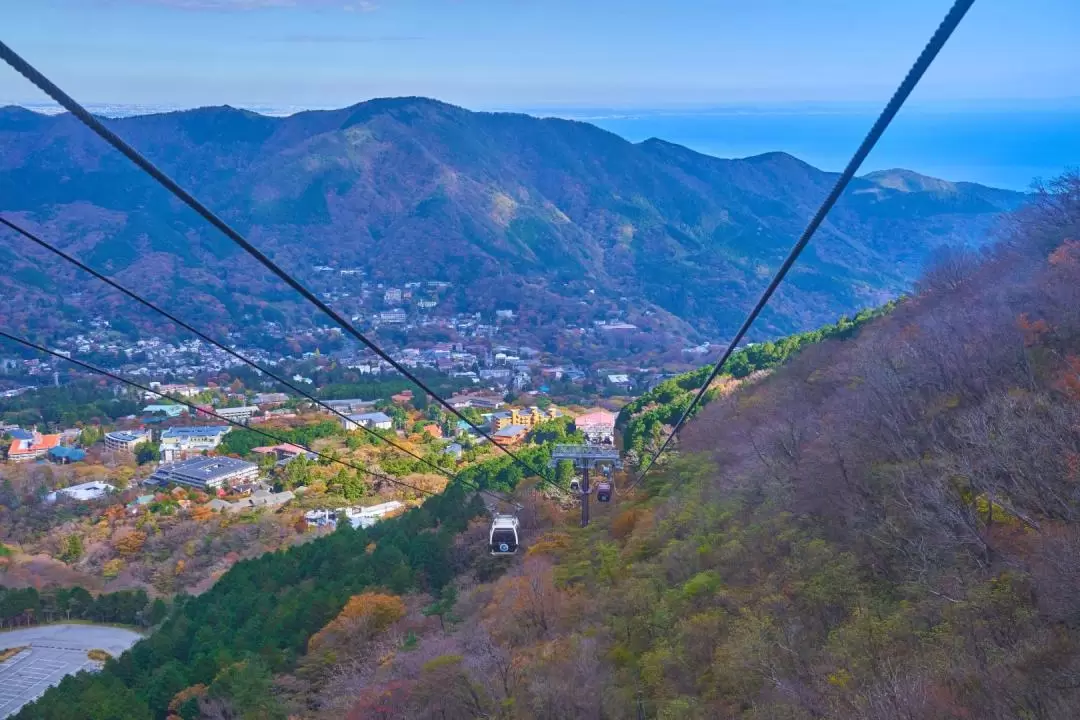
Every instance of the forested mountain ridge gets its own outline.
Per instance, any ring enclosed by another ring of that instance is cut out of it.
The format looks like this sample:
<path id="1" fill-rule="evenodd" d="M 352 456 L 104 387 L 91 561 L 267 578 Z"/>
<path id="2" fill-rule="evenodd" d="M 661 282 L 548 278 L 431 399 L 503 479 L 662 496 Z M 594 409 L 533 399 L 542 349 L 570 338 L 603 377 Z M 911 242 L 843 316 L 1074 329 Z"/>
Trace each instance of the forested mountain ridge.
<path id="1" fill-rule="evenodd" d="M 657 139 L 634 144 L 585 123 L 501 113 L 475 113 L 420 97 L 375 100 L 340 110 L 273 118 L 225 107 L 112 120 L 107 123 L 282 263 L 308 280 L 316 264 L 364 268 L 389 283 L 438 278 L 456 283 L 473 309 L 515 306 L 549 320 L 587 319 L 589 302 L 624 297 L 637 315 L 650 309 L 688 337 L 698 327 L 712 334 L 733 330 L 733 324 L 836 179 L 782 152 L 738 160 L 718 160 Z M 298 306 L 254 265 L 115 153 L 67 115 L 47 117 L 16 108 L 0 109 L 0 209 L 21 215 L 71 252 L 123 279 L 153 278 L 146 289 L 154 298 L 190 306 L 210 321 L 228 323 L 272 303 L 287 310 Z M 1015 207 L 1022 195 L 966 183 L 948 183 L 901 170 L 856 179 L 764 320 L 762 332 L 773 334 L 815 326 L 846 311 L 879 303 L 908 288 L 929 253 L 944 244 L 980 244 L 999 212 Z M 57 286 L 85 290 L 86 300 L 66 308 L 73 314 L 103 292 L 42 255 L 14 241 L 1 250 L 12 271 L 3 281 L 6 294 L 52 306 Z M 28 311 L 17 319 L 32 326 L 48 317 Z M 16 303 L 9 310 L 17 314 L 34 303 Z"/>

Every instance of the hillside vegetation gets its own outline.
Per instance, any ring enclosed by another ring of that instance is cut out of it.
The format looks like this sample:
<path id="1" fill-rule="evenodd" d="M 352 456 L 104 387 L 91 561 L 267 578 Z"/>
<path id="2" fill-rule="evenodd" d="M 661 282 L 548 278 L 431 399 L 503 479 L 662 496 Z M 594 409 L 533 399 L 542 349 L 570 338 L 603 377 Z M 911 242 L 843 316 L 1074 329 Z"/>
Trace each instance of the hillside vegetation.
<path id="1" fill-rule="evenodd" d="M 594 718 L 844 720 L 1067 719 L 1080 704 L 1080 311 L 1080 211 L 1080 176 L 1060 180 L 1011 221 L 1002 243 L 984 257 L 954 252 L 926 273 L 915 294 L 847 339 L 809 344 L 783 366 L 727 388 L 688 425 L 676 458 L 653 475 L 636 497 L 621 495 L 583 531 L 566 522 L 529 542 L 528 552 L 501 578 L 468 572 L 421 604 L 394 605 L 386 623 L 331 624 L 328 645 L 310 646 L 295 675 L 279 678 L 283 701 L 302 718 L 495 718 L 531 720 Z"/>
<path id="2" fill-rule="evenodd" d="M 1080 177 L 1064 178 L 1013 221 L 1006 240 L 984 259 L 957 253 L 926 274 L 915 296 L 863 328 L 854 340 L 809 346 L 780 371 L 719 397 L 690 424 L 682 441 L 682 456 L 649 482 L 649 498 L 621 504 L 615 516 L 534 547 L 521 576 L 548 566 L 555 580 L 542 624 L 518 615 L 519 637 L 505 648 L 514 660 L 514 718 L 605 717 L 804 719 L 1071 718 L 1080 704 L 1080 309 L 1080 215 Z M 536 678 L 557 678 L 561 690 L 554 708 L 541 704 Z M 494 586 L 495 599 L 515 581 L 507 577 Z"/>
<path id="3" fill-rule="evenodd" d="M 691 403 L 696 394 L 712 372 L 714 364 L 666 380 L 623 407 L 619 414 L 618 423 L 623 432 L 624 449 L 639 454 L 644 450 L 655 451 Z M 852 318 L 843 317 L 837 322 L 811 331 L 795 334 L 778 340 L 755 344 L 733 352 L 715 381 L 717 385 L 705 393 L 694 411 L 695 415 L 706 405 L 720 395 L 720 386 L 731 380 L 743 379 L 756 372 L 767 370 L 785 362 L 805 346 L 829 339 L 845 339 L 852 336 L 863 324 L 893 310 L 897 303 L 891 301 L 877 310 L 862 310 Z"/>
<path id="4" fill-rule="evenodd" d="M 178 694 L 186 690 L 173 707 L 183 718 L 196 718 L 204 710 L 222 717 L 285 718 L 283 709 L 270 693 L 272 673 L 290 669 L 304 651 L 311 636 L 335 617 L 353 594 L 375 585 L 400 593 L 415 589 L 437 591 L 453 577 L 456 565 L 463 561 L 453 553 L 453 539 L 482 508 L 455 486 L 402 517 L 386 521 L 369 530 L 354 531 L 346 524 L 328 537 L 235 565 L 209 591 L 197 597 L 178 597 L 168 620 L 148 639 L 140 642 L 118 659 L 109 660 L 101 674 L 69 676 L 37 702 L 24 708 L 16 718 L 49 720 L 165 717 Z"/>

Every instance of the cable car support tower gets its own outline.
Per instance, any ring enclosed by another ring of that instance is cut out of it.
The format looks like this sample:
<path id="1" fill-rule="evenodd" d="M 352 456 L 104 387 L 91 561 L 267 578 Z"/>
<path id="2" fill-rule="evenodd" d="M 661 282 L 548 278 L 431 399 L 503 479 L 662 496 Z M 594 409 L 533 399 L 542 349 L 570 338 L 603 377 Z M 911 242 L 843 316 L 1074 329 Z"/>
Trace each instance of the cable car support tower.
<path id="1" fill-rule="evenodd" d="M 598 501 L 609 502 L 613 489 L 613 470 L 623 468 L 619 450 L 612 446 L 581 444 L 563 444 L 554 446 L 551 457 L 550 466 L 555 469 L 562 460 L 570 460 L 582 475 L 579 493 L 581 504 L 581 526 L 585 527 L 589 524 L 590 476 L 590 470 L 599 469 L 606 477 L 597 486 Z"/>

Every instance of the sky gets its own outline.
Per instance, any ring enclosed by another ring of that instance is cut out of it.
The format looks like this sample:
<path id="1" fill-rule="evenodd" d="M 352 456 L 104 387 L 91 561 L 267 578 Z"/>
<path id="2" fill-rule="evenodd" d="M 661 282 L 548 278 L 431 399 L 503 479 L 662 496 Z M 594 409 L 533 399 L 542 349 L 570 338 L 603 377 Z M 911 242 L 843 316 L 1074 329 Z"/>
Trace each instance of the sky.
<path id="1" fill-rule="evenodd" d="M 427 95 L 475 109 L 609 108 L 681 108 L 754 103 L 882 103 L 887 99 L 951 4 L 948 0 L 539 0 L 32 0 L 0 0 L 0 37 L 82 102 L 189 106 L 340 107 L 378 96 Z M 1080 99 L 1080 53 L 1075 50 L 1080 11 L 1077 0 L 978 0 L 913 97 L 913 103 L 1055 104 Z M 0 68 L 0 104 L 36 102 L 42 97 L 15 72 Z"/>

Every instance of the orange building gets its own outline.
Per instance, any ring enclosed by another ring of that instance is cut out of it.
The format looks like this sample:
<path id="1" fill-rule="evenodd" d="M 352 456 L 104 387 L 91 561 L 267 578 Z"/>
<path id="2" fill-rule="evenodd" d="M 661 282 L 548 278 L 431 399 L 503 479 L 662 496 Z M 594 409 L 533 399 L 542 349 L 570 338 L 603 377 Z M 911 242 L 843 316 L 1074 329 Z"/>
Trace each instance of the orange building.
<path id="1" fill-rule="evenodd" d="M 12 433 L 13 439 L 8 451 L 8 459 L 12 462 L 22 462 L 36 459 L 46 456 L 50 450 L 59 446 L 61 438 L 61 434 L 43 435 L 36 431 L 25 431 L 19 430 Z"/>

